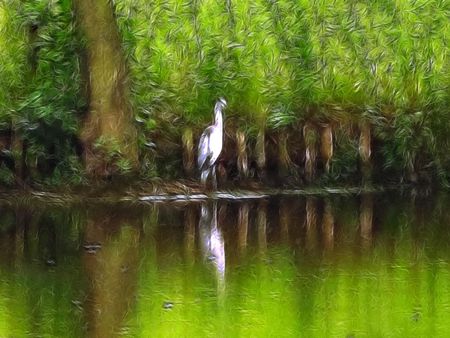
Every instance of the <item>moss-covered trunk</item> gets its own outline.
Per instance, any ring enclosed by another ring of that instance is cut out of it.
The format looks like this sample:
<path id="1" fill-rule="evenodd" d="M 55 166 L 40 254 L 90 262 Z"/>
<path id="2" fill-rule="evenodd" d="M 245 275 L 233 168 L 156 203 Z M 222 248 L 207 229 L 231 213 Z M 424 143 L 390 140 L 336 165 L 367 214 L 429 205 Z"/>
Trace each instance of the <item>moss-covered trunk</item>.
<path id="1" fill-rule="evenodd" d="M 127 80 L 127 70 L 124 57 L 122 53 L 120 38 L 111 2 L 107 0 L 74 0 L 78 23 L 86 40 L 87 88 L 89 103 L 89 109 L 81 133 L 80 137 L 84 145 L 84 156 L 87 173 L 94 176 L 104 176 L 122 170 L 133 170 L 137 168 L 138 162 L 137 134 L 133 121 L 133 116 L 129 100 L 129 90 Z"/>

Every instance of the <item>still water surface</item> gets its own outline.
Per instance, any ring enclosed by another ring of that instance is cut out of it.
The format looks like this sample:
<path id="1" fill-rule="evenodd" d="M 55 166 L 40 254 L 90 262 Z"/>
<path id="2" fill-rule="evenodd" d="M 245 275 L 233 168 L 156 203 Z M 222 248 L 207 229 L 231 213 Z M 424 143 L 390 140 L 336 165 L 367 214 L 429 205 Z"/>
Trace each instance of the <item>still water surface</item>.
<path id="1" fill-rule="evenodd" d="M 177 204 L 55 206 L 43 203 L 23 205 L 2 205 L 0 216 L 0 337 L 315 337 L 450 337 L 450 200 L 449 196 L 421 197 L 379 194 L 355 196 L 277 198 L 242 202 L 221 201 L 205 203 Z"/>

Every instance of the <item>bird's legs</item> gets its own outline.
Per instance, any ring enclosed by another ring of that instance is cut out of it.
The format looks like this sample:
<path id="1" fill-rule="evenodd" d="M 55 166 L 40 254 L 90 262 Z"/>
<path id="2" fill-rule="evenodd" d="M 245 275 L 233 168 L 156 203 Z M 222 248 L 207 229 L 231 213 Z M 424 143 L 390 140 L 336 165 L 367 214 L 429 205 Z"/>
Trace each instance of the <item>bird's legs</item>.
<path id="1" fill-rule="evenodd" d="M 213 189 L 216 190 L 217 190 L 217 182 L 216 171 L 216 167 L 217 166 L 213 165 L 212 169 L 212 173 Z"/>
<path id="2" fill-rule="evenodd" d="M 216 167 L 215 165 L 210 168 L 206 169 L 201 172 L 201 182 L 204 187 L 206 187 L 208 176 L 211 176 L 212 184 L 214 190 L 217 190 L 217 182 L 216 171 Z"/>
<path id="3" fill-rule="evenodd" d="M 203 186 L 206 186 L 206 182 L 210 172 L 210 169 L 206 169 L 201 172 L 201 182 Z"/>

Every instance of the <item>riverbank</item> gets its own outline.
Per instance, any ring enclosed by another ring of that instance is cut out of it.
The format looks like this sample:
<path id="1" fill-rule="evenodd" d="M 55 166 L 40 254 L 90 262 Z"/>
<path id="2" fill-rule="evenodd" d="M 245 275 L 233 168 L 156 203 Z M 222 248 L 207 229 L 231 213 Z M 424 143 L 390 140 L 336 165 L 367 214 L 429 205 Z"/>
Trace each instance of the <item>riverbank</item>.
<path id="1" fill-rule="evenodd" d="M 67 187 L 63 189 L 38 189 L 34 188 L 18 189 L 8 189 L 0 191 L 0 203 L 9 204 L 43 203 L 56 205 L 94 203 L 126 203 L 137 204 L 171 202 L 175 203 L 198 202 L 210 200 L 255 200 L 273 197 L 306 196 L 355 195 L 381 193 L 389 191 L 403 192 L 412 191 L 418 195 L 428 194 L 436 189 L 430 186 L 388 185 L 346 186 L 310 186 L 296 187 L 292 186 L 283 188 L 271 187 L 254 184 L 241 187 L 231 186 L 220 188 L 216 191 L 205 189 L 196 182 L 192 181 L 175 181 L 168 183 L 157 183 L 143 182 L 130 184 L 112 185 L 101 184 L 81 187 Z"/>

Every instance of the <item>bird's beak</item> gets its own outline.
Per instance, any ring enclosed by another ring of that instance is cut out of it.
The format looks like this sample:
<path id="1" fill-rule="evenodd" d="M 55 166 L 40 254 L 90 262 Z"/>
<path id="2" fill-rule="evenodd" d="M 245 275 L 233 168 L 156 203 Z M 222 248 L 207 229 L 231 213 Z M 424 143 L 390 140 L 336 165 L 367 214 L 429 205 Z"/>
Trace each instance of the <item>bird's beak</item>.
<path id="1" fill-rule="evenodd" d="M 227 101 L 222 97 L 220 97 L 219 100 L 222 104 L 224 107 L 224 109 L 227 105 Z"/>

